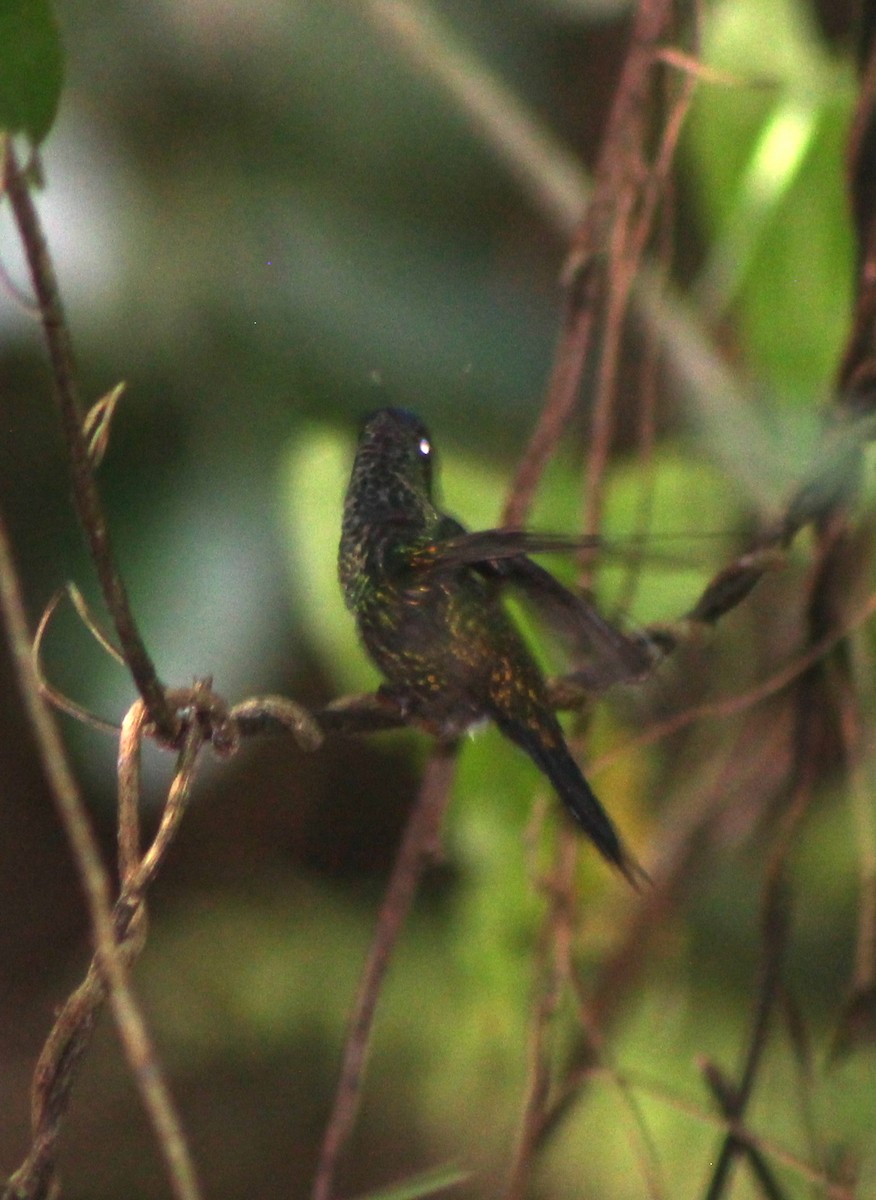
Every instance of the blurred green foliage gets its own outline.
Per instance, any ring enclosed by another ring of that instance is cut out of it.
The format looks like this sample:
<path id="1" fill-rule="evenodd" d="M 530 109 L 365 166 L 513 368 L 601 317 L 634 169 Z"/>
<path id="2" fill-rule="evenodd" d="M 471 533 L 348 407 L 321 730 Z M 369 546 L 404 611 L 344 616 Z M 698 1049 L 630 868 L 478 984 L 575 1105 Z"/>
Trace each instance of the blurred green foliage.
<path id="1" fill-rule="evenodd" d="M 823 43 L 809 7 L 791 0 L 766 0 L 762 3 L 721 0 L 711 12 L 703 51 L 706 63 L 735 77 L 736 83 L 701 88 L 690 118 L 688 146 L 697 180 L 695 199 L 705 216 L 710 238 L 695 293 L 709 311 L 717 315 L 731 310 L 736 319 L 751 372 L 787 410 L 822 400 L 829 388 L 847 329 L 851 303 L 852 254 L 842 159 L 855 88 L 852 64 Z"/>

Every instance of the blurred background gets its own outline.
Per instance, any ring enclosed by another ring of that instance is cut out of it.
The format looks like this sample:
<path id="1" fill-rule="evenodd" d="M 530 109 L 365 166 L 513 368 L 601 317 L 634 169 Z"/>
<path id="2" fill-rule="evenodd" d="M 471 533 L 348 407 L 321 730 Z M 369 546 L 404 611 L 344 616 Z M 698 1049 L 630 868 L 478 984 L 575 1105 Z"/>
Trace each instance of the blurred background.
<path id="1" fill-rule="evenodd" d="M 335 561 L 342 498 L 360 415 L 387 401 L 415 408 L 432 429 L 446 507 L 473 528 L 491 526 L 538 414 L 557 335 L 567 227 L 540 207 L 435 73 L 451 62 L 531 125 L 548 158 L 578 174 L 592 165 L 627 44 L 632 6 L 619 0 L 433 0 L 434 70 L 413 56 L 370 6 L 335 1 L 67 0 L 58 6 L 67 63 L 61 111 L 43 152 L 46 187 L 37 198 L 61 281 L 86 399 L 127 381 L 99 478 L 133 605 L 163 681 L 180 686 L 208 673 L 228 700 L 279 691 L 312 706 L 375 685 L 337 591 Z M 645 561 L 626 621 L 632 624 L 677 617 L 803 462 L 848 329 L 853 256 L 843 186 L 844 140 L 856 93 L 852 5 L 830 0 L 726 0 L 707 5 L 702 59 L 727 75 L 701 83 L 681 144 L 675 198 L 672 315 L 694 398 L 662 388 L 651 497 L 653 530 L 673 534 L 670 563 Z M 192 809 L 151 901 L 151 936 L 135 977 L 210 1197 L 306 1195 L 334 1088 L 347 1015 L 391 861 L 429 746 L 407 733 L 342 740 L 308 756 L 280 737 L 254 740 L 233 761 L 204 767 Z M 640 1078 L 632 1094 L 600 1076 L 569 1107 L 538 1160 L 535 1188 L 543 1197 L 699 1195 L 721 1137 L 697 1062 L 703 1055 L 735 1071 L 749 1030 L 759 951 L 759 894 L 782 792 L 759 729 L 710 723 L 650 749 L 633 749 L 593 782 L 647 867 L 717 788 L 720 795 L 678 895 L 638 953 L 635 982 L 610 972 L 639 902 L 588 853 L 582 855 L 577 961 L 611 1028 L 604 1059 Z M 428 876 L 383 994 L 363 1109 L 341 1182 L 348 1196 L 447 1163 L 469 1174 L 458 1194 L 491 1195 L 504 1179 L 524 1092 L 542 894 L 534 881 L 557 811 L 536 770 L 492 730 L 465 745 L 446 832 L 446 862 Z M 805 822 L 793 859 L 796 902 L 787 973 L 808 1057 L 778 1023 L 749 1119 L 801 1162 L 858 1164 L 864 1195 L 876 1195 L 872 1048 L 827 1067 L 830 1036 L 852 972 L 857 900 L 853 821 L 842 793 L 827 790 Z M 81 893 L 3 658 L 0 774 L 0 1175 L 9 1174 L 27 1151 L 29 1076 L 57 1007 L 82 976 L 90 946 Z M 34 322 L 6 291 L 0 297 L 0 488 L 34 623 L 56 589 L 72 578 L 98 604 L 74 515 L 42 341 Z M 591 759 L 634 736 L 643 721 L 752 684 L 766 650 L 792 652 L 802 566 L 793 564 L 720 627 L 712 645 L 682 653 L 657 679 L 599 705 L 584 756 Z M 168 1194 L 148 1126 L 107 1021 L 76 1083 L 62 1156 L 65 1196 L 94 1198 Z M 70 613 L 60 612 L 46 639 L 46 672 L 59 689 L 116 722 L 134 698 L 130 683 Z M 539 494 L 533 526 L 572 532 L 580 526 L 587 395 Z M 114 843 L 114 740 L 61 719 L 108 858 Z M 636 527 L 644 480 L 624 429 L 606 500 L 608 528 L 619 540 Z M 629 591 L 623 569 L 607 564 L 597 587 L 608 611 Z M 26 278 L 7 212 L 2 213 L 0 252 L 10 277 Z M 148 761 L 149 792 L 158 804 L 169 766 L 156 752 Z M 803 1195 L 804 1173 L 787 1162 L 775 1166 L 790 1195 Z M 741 1170 L 733 1196 L 761 1195 Z M 568 1012 L 568 1055 L 575 1055 L 576 1022 Z M 725 392 L 696 384 L 715 370 Z"/>

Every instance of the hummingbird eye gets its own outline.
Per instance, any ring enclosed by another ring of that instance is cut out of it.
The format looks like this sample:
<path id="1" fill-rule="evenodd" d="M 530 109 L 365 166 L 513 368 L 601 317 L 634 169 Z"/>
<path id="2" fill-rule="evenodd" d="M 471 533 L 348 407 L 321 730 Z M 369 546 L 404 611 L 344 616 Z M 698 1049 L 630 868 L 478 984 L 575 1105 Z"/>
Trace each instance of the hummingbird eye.
<path id="1" fill-rule="evenodd" d="M 427 438 L 423 437 L 419 443 L 419 448 L 420 452 L 424 457 L 428 457 L 431 452 L 431 444 Z"/>

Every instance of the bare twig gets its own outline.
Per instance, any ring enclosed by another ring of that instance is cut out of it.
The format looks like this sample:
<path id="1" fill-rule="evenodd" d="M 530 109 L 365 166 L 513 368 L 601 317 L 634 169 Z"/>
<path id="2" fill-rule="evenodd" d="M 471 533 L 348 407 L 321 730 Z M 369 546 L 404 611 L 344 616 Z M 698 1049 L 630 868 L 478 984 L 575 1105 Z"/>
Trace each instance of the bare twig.
<path id="1" fill-rule="evenodd" d="M 692 77 L 685 78 L 682 97 L 674 108 L 675 121 L 665 127 L 661 146 L 653 165 L 648 160 L 648 141 L 659 110 L 656 99 L 660 47 L 668 43 L 676 21 L 675 4 L 666 0 L 641 0 L 598 162 L 594 199 L 572 245 L 564 272 L 571 302 L 576 295 L 575 282 L 601 262 L 604 315 L 594 407 L 591 422 L 585 489 L 585 527 L 599 529 L 604 478 L 614 435 L 617 376 L 622 339 L 632 293 L 654 225 L 658 205 L 662 203 L 682 121 L 692 95 Z"/>
<path id="2" fill-rule="evenodd" d="M 563 274 L 566 291 L 564 320 L 551 377 L 539 422 L 520 464 L 504 515 L 506 523 L 517 526 L 525 517 L 539 481 L 576 404 L 584 369 L 599 343 L 598 379 L 590 432 L 585 517 L 588 529 L 598 529 L 603 476 L 613 436 L 614 385 L 623 328 L 631 291 L 654 215 L 653 202 L 643 204 L 649 177 L 647 138 L 658 108 L 653 101 L 659 63 L 656 52 L 669 41 L 676 17 L 674 0 L 640 0 L 596 168 L 594 189 L 585 216 L 575 233 Z"/>
<path id="3" fill-rule="evenodd" d="M 859 866 L 859 895 L 854 967 L 848 995 L 843 1006 L 835 1032 L 832 1057 L 840 1057 L 858 1044 L 872 1040 L 876 1031 L 876 892 L 876 833 L 872 808 L 872 735 L 865 722 L 873 717 L 873 692 L 868 665 L 863 662 L 861 639 L 850 639 L 850 680 L 855 686 L 840 691 L 840 726 L 849 767 L 849 789 L 856 836 L 856 847 Z"/>
<path id="4" fill-rule="evenodd" d="M 744 1104 L 737 1089 L 733 1087 L 718 1068 L 712 1062 L 704 1061 L 701 1065 L 703 1074 L 722 1113 L 730 1121 L 737 1122 L 741 1119 Z M 758 1180 L 762 1192 L 766 1200 L 784 1200 L 784 1194 L 779 1186 L 765 1157 L 757 1148 L 740 1141 L 732 1134 L 728 1134 L 724 1146 L 732 1146 L 734 1153 L 745 1153 Z M 723 1184 L 723 1174 L 719 1180 L 717 1169 L 708 1194 L 717 1198 L 719 1191 L 715 1190 L 717 1180 L 719 1189 Z"/>
<path id="5" fill-rule="evenodd" d="M 35 206 L 8 139 L 5 146 L 5 185 L 24 250 L 39 307 L 52 373 L 54 390 L 69 456 L 75 504 L 108 609 L 112 617 L 132 677 L 149 710 L 154 727 L 162 738 L 172 745 L 180 731 L 179 720 L 167 702 L 164 689 L 140 635 L 127 596 L 125 585 L 116 567 L 109 532 L 96 484 L 77 386 L 73 352 L 54 270 Z"/>
<path id="6" fill-rule="evenodd" d="M 655 173 L 648 166 L 648 139 L 656 111 L 653 101 L 657 48 L 667 41 L 675 20 L 675 5 L 664 0 L 642 0 L 638 7 L 615 99 L 600 153 L 593 197 L 574 239 L 565 268 L 566 311 L 545 403 L 535 432 L 519 466 L 503 515 L 511 526 L 523 520 L 539 480 L 576 403 L 586 361 L 599 350 L 597 378 L 586 465 L 585 525 L 589 532 L 599 531 L 606 468 L 614 435 L 617 375 L 621 345 L 632 289 L 663 192 L 677 136 L 677 125 L 666 135 Z M 550 1096 L 552 1071 L 544 1046 L 563 984 L 568 979 L 573 907 L 572 857 L 560 855 L 555 900 L 550 906 L 542 927 L 542 958 L 553 966 L 542 969 L 541 989 L 533 1017 L 531 1062 L 524 1115 L 507 1190 L 508 1200 L 522 1200 L 551 1114 Z M 590 583 L 585 565 L 581 583 Z"/>
<path id="7" fill-rule="evenodd" d="M 861 995 L 868 993 L 876 986 L 876 832 L 874 828 L 872 772 L 867 769 L 865 754 L 870 740 L 864 730 L 864 715 L 850 695 L 843 705 L 841 716 L 846 750 L 850 763 L 850 789 L 855 825 L 860 877 L 859 915 L 852 992 Z M 863 692 L 868 684 L 859 677 L 858 686 Z"/>
<path id="8" fill-rule="evenodd" d="M 871 774 L 868 752 L 872 751 L 872 734 L 867 732 L 866 721 L 873 719 L 873 691 L 869 669 L 862 669 L 861 641 L 850 640 L 835 657 L 832 684 L 838 712 L 838 726 L 848 769 L 851 804 L 855 821 L 860 875 L 860 891 L 854 971 L 850 991 L 840 1016 L 833 1049 L 835 1055 L 849 1050 L 857 1041 L 872 1040 L 876 1026 L 876 841 L 873 828 Z M 872 166 L 876 133 L 876 29 L 871 2 L 861 10 L 859 55 L 860 87 L 848 145 L 848 189 L 856 236 L 857 272 L 854 320 L 838 372 L 835 408 L 840 426 L 847 413 L 869 415 L 871 422 L 876 411 L 876 198 L 872 185 Z M 815 636 L 823 622 L 840 625 L 845 591 L 872 563 L 872 551 L 862 556 L 842 525 L 843 505 L 861 479 L 862 454 L 852 461 L 851 483 L 837 493 L 833 525 L 823 522 L 821 570 L 813 583 L 809 619 Z"/>
<path id="9" fill-rule="evenodd" d="M 321 733 L 305 709 L 282 697 L 253 698 L 230 710 L 211 690 L 209 680 L 200 680 L 192 688 L 170 691 L 167 697 L 186 722 L 183 741 L 157 833 L 144 855 L 140 851 L 140 761 L 143 739 L 152 735 L 151 719 L 142 699 L 133 704 L 122 724 L 118 761 L 119 820 L 118 827 L 120 893 L 112 909 L 111 924 L 117 949 L 126 967 L 142 952 L 146 935 L 145 894 L 155 877 L 178 830 L 190 796 L 199 754 L 206 740 L 219 755 L 227 756 L 238 747 L 241 735 L 238 720 L 258 726 L 266 718 L 293 735 L 302 747 L 313 750 L 321 741 Z M 33 1119 L 34 1137 L 30 1155 L 11 1181 L 3 1200 L 42 1200 L 54 1169 L 57 1139 L 75 1073 L 89 1043 L 97 1012 L 107 996 L 105 956 L 98 950 L 84 982 L 65 1003 L 43 1049 L 34 1077 Z M 126 1019 L 122 1034 L 128 1057 L 180 1200 L 196 1200 L 198 1192 L 180 1124 L 171 1105 L 159 1063 L 145 1033 Z"/>
<path id="10" fill-rule="evenodd" d="M 704 719 L 724 719 L 743 712 L 786 689 L 841 642 L 851 631 L 860 627 L 876 613 L 876 593 L 872 593 L 841 628 L 831 632 L 762 681 L 745 691 L 687 707 L 670 717 L 655 723 L 639 734 L 604 754 L 590 766 L 590 773 L 595 774 L 609 767 L 634 749 L 646 747 Z M 560 677 L 551 683 L 551 695 L 556 708 L 578 708 L 584 700 L 581 690 L 570 677 Z"/>
<path id="11" fill-rule="evenodd" d="M 744 1115 L 767 1044 L 769 1025 L 779 994 L 790 920 L 787 891 L 783 879 L 784 860 L 791 837 L 786 836 L 768 879 L 762 924 L 762 958 L 756 1007 L 748 1049 L 738 1086 L 718 1086 L 723 1077 L 713 1066 L 705 1070 L 714 1094 L 719 1098 L 723 1114 L 734 1122 L 740 1122 Z M 729 1182 L 731 1169 L 736 1158 L 748 1147 L 729 1132 L 717 1157 L 706 1195 L 706 1200 L 719 1200 Z M 759 1171 L 755 1154 L 754 1165 L 761 1178 L 772 1179 L 768 1170 Z M 805 803 L 794 806 L 802 813 Z"/>
<path id="12" fill-rule="evenodd" d="M 341 1072 L 328 1124 L 324 1136 L 312 1192 L 312 1200 L 332 1200 L 340 1158 L 350 1135 L 361 1099 L 364 1071 L 371 1040 L 377 1002 L 392 953 L 409 912 L 424 869 L 440 852 L 440 829 L 450 794 L 456 755 L 456 745 L 439 743 L 426 767 L 419 793 L 409 818 L 380 910 L 376 929 L 361 976 L 345 1042 Z"/>
<path id="13" fill-rule="evenodd" d="M 71 581 L 67 585 L 65 590 L 77 614 L 90 634 L 106 653 L 120 665 L 124 665 L 125 661 L 124 656 L 110 640 L 101 628 L 77 585 Z"/>
<path id="14" fill-rule="evenodd" d="M 175 1111 L 130 984 L 124 955 L 116 941 L 117 932 L 110 901 L 110 883 L 54 721 L 40 695 L 32 661 L 30 643 L 21 595 L 4 523 L 0 519 L 0 600 L 22 692 L 49 783 L 75 858 L 85 892 L 96 945 L 95 966 L 89 974 L 92 989 L 103 990 L 104 982 L 126 1056 L 157 1134 L 173 1190 L 179 1200 L 198 1200 L 200 1190 Z M 10 1200 L 36 1200 L 45 1195 L 53 1174 L 58 1127 L 70 1081 L 67 1058 L 63 1054 L 59 1060 L 61 1105 L 44 1109 L 48 1127 L 34 1130 L 35 1141 L 33 1154 L 10 1181 L 6 1193 Z M 42 1107 L 44 1076 L 38 1070 L 34 1085 L 34 1105 Z M 84 1006 L 80 1020 L 87 1036 L 91 1019 Z M 70 1003 L 84 1003 L 74 997 Z"/>
<path id="15" fill-rule="evenodd" d="M 739 1120 L 707 1110 L 703 1106 L 636 1072 L 624 1071 L 621 1077 L 628 1086 L 707 1127 L 732 1135 L 741 1144 L 763 1157 L 781 1165 L 804 1181 L 821 1188 L 827 1200 L 857 1200 L 854 1188 L 832 1178 L 821 1169 L 810 1164 L 774 1140 L 756 1133 Z M 594 1075 L 614 1075 L 605 1068 L 594 1067 Z"/>
<path id="16" fill-rule="evenodd" d="M 523 1200 L 527 1193 L 535 1157 L 549 1109 L 552 1079 L 551 1055 L 549 1046 L 551 1031 L 569 971 L 568 948 L 574 929 L 574 875 L 580 843 L 575 830 L 563 824 L 558 831 L 554 871 L 545 884 L 548 906 L 540 933 L 537 960 L 538 995 L 531 1024 L 528 1079 L 521 1122 L 505 1191 L 506 1200 Z"/>
<path id="17" fill-rule="evenodd" d="M 91 727 L 113 734 L 118 733 L 118 727 L 113 723 L 99 718 L 65 695 L 48 682 L 43 670 L 42 657 L 42 646 L 49 625 L 62 598 L 70 593 L 69 589 L 59 589 L 50 600 L 46 607 L 38 624 L 34 637 L 31 654 L 34 671 L 41 696 L 55 708 Z"/>

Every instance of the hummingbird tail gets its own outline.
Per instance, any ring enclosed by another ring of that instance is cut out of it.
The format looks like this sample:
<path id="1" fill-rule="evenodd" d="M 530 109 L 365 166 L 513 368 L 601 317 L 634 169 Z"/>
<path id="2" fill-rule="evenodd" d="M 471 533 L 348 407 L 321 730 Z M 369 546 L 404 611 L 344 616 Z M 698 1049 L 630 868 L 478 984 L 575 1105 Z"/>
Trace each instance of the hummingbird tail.
<path id="1" fill-rule="evenodd" d="M 643 882 L 650 882 L 649 876 L 625 846 L 616 828 L 588 783 L 564 742 L 560 731 L 549 739 L 542 734 L 527 727 L 500 721 L 502 732 L 521 747 L 550 780 L 568 811 L 606 860 L 616 867 L 637 891 Z"/>

